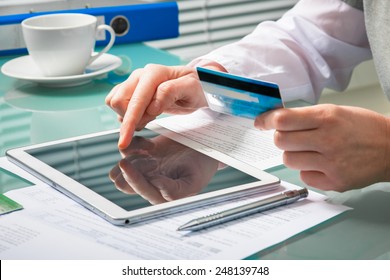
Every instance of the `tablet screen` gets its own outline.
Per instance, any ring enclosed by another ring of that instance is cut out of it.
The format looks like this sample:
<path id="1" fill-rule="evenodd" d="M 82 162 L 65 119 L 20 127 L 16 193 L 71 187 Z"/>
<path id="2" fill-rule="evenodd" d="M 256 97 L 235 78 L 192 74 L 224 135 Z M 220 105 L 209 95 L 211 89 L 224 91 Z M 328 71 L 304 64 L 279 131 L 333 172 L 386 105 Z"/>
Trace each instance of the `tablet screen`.
<path id="1" fill-rule="evenodd" d="M 117 164 L 125 158 L 132 164 L 136 171 L 137 179 L 140 183 L 141 187 L 146 189 L 158 185 L 158 182 L 165 181 L 158 176 L 178 177 L 185 176 L 185 167 L 192 164 L 195 168 L 199 167 L 198 152 L 193 150 L 188 159 L 171 157 L 176 152 L 182 155 L 184 146 L 163 136 L 148 130 L 144 130 L 137 133 L 129 149 L 125 151 L 119 151 L 117 146 L 119 133 L 114 133 L 66 142 L 38 148 L 26 149 L 27 153 L 68 176 L 114 203 L 123 209 L 129 211 L 146 207 L 152 205 L 149 201 L 136 193 L 131 193 L 120 191 L 110 177 L 111 173 L 118 174 Z M 260 180 L 230 167 L 217 170 L 209 182 L 204 186 L 199 187 L 198 193 L 203 193 L 257 181 Z M 162 168 L 163 164 L 172 164 L 174 161 L 176 170 L 169 170 Z M 170 157 L 165 160 L 163 155 L 168 153 Z M 192 190 L 191 195 L 196 194 Z M 200 154 L 203 158 L 207 156 Z"/>

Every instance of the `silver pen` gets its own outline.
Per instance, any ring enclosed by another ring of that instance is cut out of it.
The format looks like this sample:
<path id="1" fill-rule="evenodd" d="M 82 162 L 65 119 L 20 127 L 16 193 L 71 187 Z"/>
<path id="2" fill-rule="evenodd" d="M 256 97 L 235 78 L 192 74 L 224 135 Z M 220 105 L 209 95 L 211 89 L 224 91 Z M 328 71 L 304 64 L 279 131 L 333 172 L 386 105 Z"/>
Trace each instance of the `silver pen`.
<path id="1" fill-rule="evenodd" d="M 270 209 L 288 204 L 294 203 L 300 199 L 308 196 L 308 190 L 305 188 L 297 190 L 291 190 L 254 202 L 240 206 L 220 212 L 192 220 L 185 224 L 181 226 L 176 230 L 181 231 L 195 231 L 210 227 L 219 224 L 260 212 L 262 212 Z"/>

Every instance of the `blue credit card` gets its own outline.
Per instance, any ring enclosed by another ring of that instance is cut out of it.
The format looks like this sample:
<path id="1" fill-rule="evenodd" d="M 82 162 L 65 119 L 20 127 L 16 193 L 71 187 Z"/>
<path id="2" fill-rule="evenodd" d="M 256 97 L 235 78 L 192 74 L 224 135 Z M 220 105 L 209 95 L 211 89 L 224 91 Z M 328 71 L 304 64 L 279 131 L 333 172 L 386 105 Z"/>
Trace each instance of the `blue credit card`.
<path id="1" fill-rule="evenodd" d="M 204 68 L 198 67 L 197 72 L 206 98 L 209 106 L 213 110 L 217 112 L 223 113 L 246 118 L 254 119 L 259 115 L 267 111 L 284 107 L 281 97 L 278 85 L 273 83 L 257 80 L 208 69 Z"/>

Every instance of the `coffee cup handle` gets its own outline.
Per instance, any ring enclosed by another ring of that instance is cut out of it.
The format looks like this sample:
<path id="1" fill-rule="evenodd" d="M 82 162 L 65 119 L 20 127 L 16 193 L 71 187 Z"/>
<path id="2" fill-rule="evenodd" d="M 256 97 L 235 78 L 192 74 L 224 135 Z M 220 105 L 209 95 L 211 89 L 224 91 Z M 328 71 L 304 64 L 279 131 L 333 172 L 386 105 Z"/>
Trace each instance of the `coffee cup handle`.
<path id="1" fill-rule="evenodd" d="M 113 45 L 115 41 L 115 36 L 116 38 L 115 32 L 112 27 L 108 25 L 102 24 L 97 27 L 96 32 L 98 32 L 102 30 L 105 30 L 109 32 L 110 34 L 110 40 L 108 43 L 100 52 L 92 54 L 90 59 L 88 63 L 88 65 L 90 64 L 103 54 L 107 52 Z"/>

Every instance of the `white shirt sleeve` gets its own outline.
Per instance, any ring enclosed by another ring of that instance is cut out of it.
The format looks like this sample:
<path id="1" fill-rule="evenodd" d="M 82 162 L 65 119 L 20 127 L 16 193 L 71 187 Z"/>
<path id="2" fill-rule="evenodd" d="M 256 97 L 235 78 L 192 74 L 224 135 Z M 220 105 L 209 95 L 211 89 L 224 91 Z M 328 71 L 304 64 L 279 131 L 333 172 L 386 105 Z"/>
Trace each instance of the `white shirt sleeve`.
<path id="1" fill-rule="evenodd" d="M 219 48 L 193 61 L 188 65 L 197 66 L 205 66 L 211 61 L 217 62 L 229 72 L 235 74 L 276 83 L 279 85 L 282 96 L 284 102 L 301 99 L 311 103 L 317 103 L 321 93 L 325 87 L 337 90 L 342 90 L 346 88 L 349 82 L 353 69 L 360 63 L 371 58 L 371 54 L 365 28 L 363 12 L 352 7 L 339 0 L 301 0 L 278 21 L 268 21 L 260 23 L 254 31 L 239 41 Z"/>

